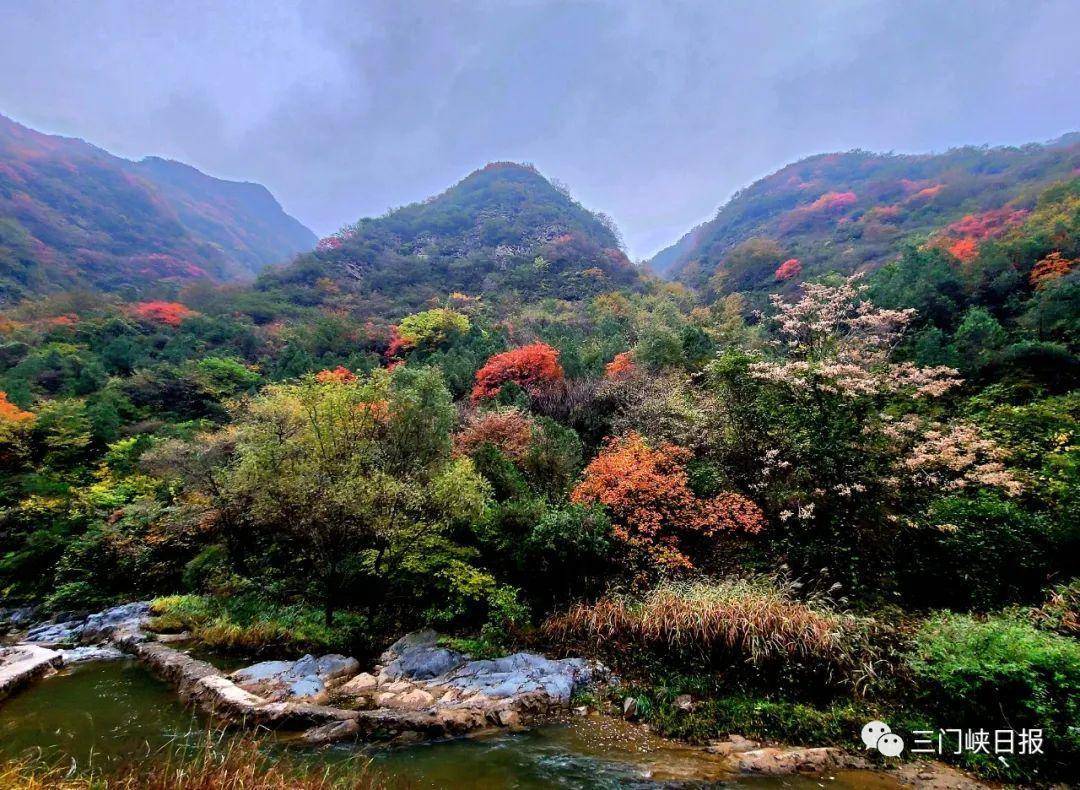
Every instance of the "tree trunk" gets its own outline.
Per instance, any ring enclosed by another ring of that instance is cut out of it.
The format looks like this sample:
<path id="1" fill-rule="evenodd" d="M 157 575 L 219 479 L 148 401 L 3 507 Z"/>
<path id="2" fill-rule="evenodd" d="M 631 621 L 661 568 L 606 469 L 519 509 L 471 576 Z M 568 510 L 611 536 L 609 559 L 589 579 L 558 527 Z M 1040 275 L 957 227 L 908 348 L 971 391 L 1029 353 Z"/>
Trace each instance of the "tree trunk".
<path id="1" fill-rule="evenodd" d="M 336 608 L 336 571 L 331 568 L 328 572 L 325 583 L 325 599 L 324 604 L 325 624 L 328 628 L 333 626 L 334 613 Z"/>

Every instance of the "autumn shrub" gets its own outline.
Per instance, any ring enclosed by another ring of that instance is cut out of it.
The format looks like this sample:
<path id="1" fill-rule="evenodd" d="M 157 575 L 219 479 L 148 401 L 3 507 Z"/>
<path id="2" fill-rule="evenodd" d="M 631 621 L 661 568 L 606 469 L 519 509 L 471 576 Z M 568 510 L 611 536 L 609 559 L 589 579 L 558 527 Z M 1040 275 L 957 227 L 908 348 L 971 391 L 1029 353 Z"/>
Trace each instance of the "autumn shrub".
<path id="1" fill-rule="evenodd" d="M 512 461 L 521 463 L 527 454 L 534 430 L 533 421 L 528 415 L 517 409 L 503 409 L 470 414 L 464 427 L 454 438 L 454 450 L 456 454 L 473 455 L 482 445 L 491 445 Z"/>
<path id="2" fill-rule="evenodd" d="M 719 671 L 754 684 L 813 682 L 817 688 L 860 687 L 883 670 L 871 641 L 876 623 L 834 611 L 822 601 L 800 601 L 774 579 L 757 578 L 661 584 L 640 597 L 613 594 L 594 603 L 580 603 L 546 621 L 543 632 L 554 641 L 582 646 L 600 653 L 633 672 L 635 657 L 646 658 L 646 665 L 676 666 L 697 671 Z"/>
<path id="3" fill-rule="evenodd" d="M 1044 740 L 1043 756 L 1030 755 L 1014 758 L 1004 770 L 988 757 L 983 768 L 1002 771 L 1011 779 L 1057 776 L 1075 778 L 1080 767 L 1080 640 L 1037 629 L 1024 619 L 1010 614 L 981 618 L 945 612 L 927 621 L 918 633 L 907 663 L 915 682 L 917 700 L 941 727 L 986 730 L 1041 729 Z"/>
<path id="4" fill-rule="evenodd" d="M 1052 589 L 1043 604 L 1030 610 L 1030 619 L 1037 627 L 1067 636 L 1080 637 L 1080 579 L 1075 579 L 1068 583 L 1059 585 Z"/>

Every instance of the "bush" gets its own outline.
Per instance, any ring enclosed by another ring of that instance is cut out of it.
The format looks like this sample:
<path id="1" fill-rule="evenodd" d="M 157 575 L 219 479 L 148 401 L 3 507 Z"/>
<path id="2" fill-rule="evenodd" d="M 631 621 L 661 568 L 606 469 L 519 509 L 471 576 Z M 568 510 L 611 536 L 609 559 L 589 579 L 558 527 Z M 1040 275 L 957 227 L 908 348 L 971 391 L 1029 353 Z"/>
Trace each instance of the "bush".
<path id="1" fill-rule="evenodd" d="M 268 655 L 339 652 L 363 657 L 371 652 L 370 630 L 365 619 L 356 614 L 340 613 L 333 626 L 327 626 L 321 611 L 298 604 L 271 603 L 251 594 L 222 598 L 193 595 L 172 596 L 155 599 L 151 606 L 151 630 L 167 632 L 190 631 L 195 639 L 214 649 L 246 655 Z"/>
<path id="2" fill-rule="evenodd" d="M 1001 615 L 982 620 L 965 615 L 943 614 L 926 622 L 917 635 L 908 664 L 916 682 L 918 700 L 940 727 L 971 729 L 1043 729 L 1045 755 L 1011 759 L 1009 770 L 988 758 L 983 769 L 1003 771 L 1011 779 L 1032 778 L 1046 772 L 1074 778 L 1080 770 L 1080 641 L 1040 630 L 1019 618 Z"/>
<path id="3" fill-rule="evenodd" d="M 1032 622 L 1038 627 L 1068 636 L 1080 637 L 1080 579 L 1074 579 L 1072 582 L 1054 587 L 1043 606 L 1032 609 L 1030 614 Z"/>
<path id="4" fill-rule="evenodd" d="M 932 529 L 923 535 L 924 541 L 911 553 L 913 577 L 909 579 L 910 601 L 959 609 L 975 608 L 985 610 L 1011 603 L 1030 601 L 1045 584 L 1052 570 L 1066 558 L 1060 552 L 1066 541 L 1045 514 L 1029 512 L 1016 503 L 995 493 L 984 491 L 975 495 L 945 497 L 932 504 L 927 515 Z"/>
<path id="5" fill-rule="evenodd" d="M 618 691 L 620 698 L 630 695 L 636 698 L 643 718 L 660 734 L 694 743 L 704 743 L 731 733 L 762 740 L 848 747 L 858 739 L 861 727 L 866 721 L 883 717 L 882 712 L 866 702 L 847 699 L 822 706 L 733 692 L 725 681 L 707 677 L 678 675 L 664 678 L 644 689 L 632 687 Z M 676 700 L 683 694 L 690 694 L 693 704 L 689 709 L 680 706 Z"/>

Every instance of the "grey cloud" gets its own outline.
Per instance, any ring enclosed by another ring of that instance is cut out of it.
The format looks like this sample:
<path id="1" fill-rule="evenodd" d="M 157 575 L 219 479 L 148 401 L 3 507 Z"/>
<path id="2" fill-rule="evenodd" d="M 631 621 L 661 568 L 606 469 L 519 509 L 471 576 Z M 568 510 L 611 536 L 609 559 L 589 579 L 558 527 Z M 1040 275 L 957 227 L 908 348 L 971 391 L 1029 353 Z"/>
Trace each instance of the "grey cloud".
<path id="1" fill-rule="evenodd" d="M 436 192 L 490 159 L 533 161 L 546 174 L 564 181 L 585 204 L 615 217 L 635 257 L 649 254 L 713 212 L 735 189 L 801 155 L 856 146 L 881 150 L 927 150 L 963 143 L 1015 143 L 1048 138 L 1080 126 L 1080 63 L 1070 55 L 1080 10 L 1075 0 L 931 2 L 923 0 L 842 0 L 826 2 L 546 2 L 523 0 L 460 2 L 159 2 L 52 2 L 3 0 L 5 24 L 0 29 L 0 112 L 49 131 L 80 136 L 129 157 L 153 153 L 178 158 L 217 175 L 264 182 L 289 210 L 319 233 Z"/>

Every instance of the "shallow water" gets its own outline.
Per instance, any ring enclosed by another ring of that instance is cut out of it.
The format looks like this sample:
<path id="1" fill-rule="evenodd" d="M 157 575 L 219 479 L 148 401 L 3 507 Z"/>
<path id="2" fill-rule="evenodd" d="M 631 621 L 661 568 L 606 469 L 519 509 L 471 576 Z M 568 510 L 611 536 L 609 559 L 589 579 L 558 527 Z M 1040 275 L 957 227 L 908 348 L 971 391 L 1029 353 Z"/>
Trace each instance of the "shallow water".
<path id="1" fill-rule="evenodd" d="M 861 772 L 840 772 L 834 776 L 752 780 L 723 773 L 716 759 L 698 750 L 663 740 L 615 719 L 589 716 L 572 718 L 523 733 L 503 734 L 370 753 L 381 773 L 403 778 L 409 785 L 434 788 L 461 787 L 495 790 L 506 788 L 651 788 L 667 786 L 711 786 L 767 788 L 896 788 L 896 783 L 882 776 Z M 169 686 L 132 661 L 86 664 L 69 669 L 0 704 L 0 759 L 41 751 L 49 760 L 101 766 L 111 760 L 134 760 L 176 742 L 199 742 L 208 722 L 177 702 Z M 290 759 L 306 762 L 341 762 L 355 757 L 355 747 L 340 746 L 323 750 L 289 749 Z"/>

